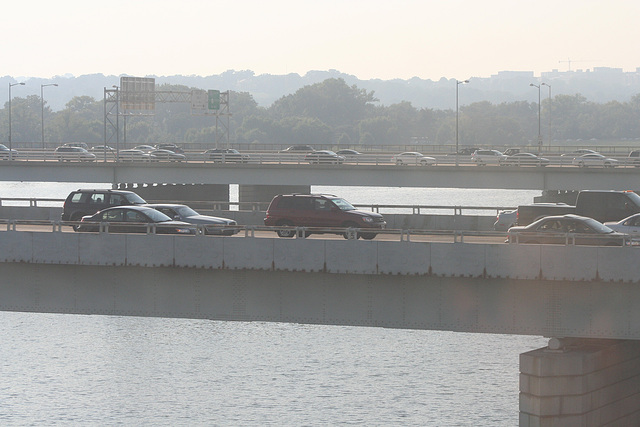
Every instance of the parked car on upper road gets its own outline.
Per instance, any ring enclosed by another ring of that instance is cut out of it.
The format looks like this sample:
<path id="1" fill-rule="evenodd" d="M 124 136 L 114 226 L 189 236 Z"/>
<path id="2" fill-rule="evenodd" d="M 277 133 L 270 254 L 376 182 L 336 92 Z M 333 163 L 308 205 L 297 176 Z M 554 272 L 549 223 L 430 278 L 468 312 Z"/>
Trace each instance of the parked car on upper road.
<path id="1" fill-rule="evenodd" d="M 223 163 L 227 162 L 238 163 L 247 163 L 250 161 L 250 157 L 248 154 L 242 153 L 235 149 L 223 148 L 219 148 L 215 149 L 209 149 L 203 152 L 204 158 L 205 160 L 212 161 L 216 163 L 220 162 Z"/>
<path id="2" fill-rule="evenodd" d="M 565 215 L 544 217 L 524 227 L 520 226 L 513 227 L 508 230 L 508 242 L 513 243 L 548 244 L 567 244 L 601 246 L 623 246 L 625 241 L 624 234 L 615 231 L 592 218 L 570 214 Z"/>
<path id="3" fill-rule="evenodd" d="M 345 161 L 345 157 L 337 154 L 335 152 L 328 150 L 319 150 L 306 154 L 306 155 L 304 160 L 312 164 L 341 164 Z"/>
<path id="4" fill-rule="evenodd" d="M 495 150 L 476 150 L 471 156 L 471 160 L 477 164 L 477 165 L 482 166 L 489 164 L 493 164 L 497 165 L 501 163 L 507 157 L 499 151 Z"/>
<path id="5" fill-rule="evenodd" d="M 59 161 L 71 161 L 92 162 L 96 160 L 95 154 L 89 152 L 84 148 L 65 145 L 56 148 L 54 152 L 54 157 Z"/>
<path id="6" fill-rule="evenodd" d="M 150 152 L 156 149 L 156 148 L 150 145 L 137 145 L 139 146 L 135 146 L 134 149 L 143 151 L 144 152 Z"/>
<path id="7" fill-rule="evenodd" d="M 160 160 L 174 162 L 179 162 L 186 161 L 186 156 L 183 154 L 176 153 L 172 151 L 163 149 L 156 149 L 148 153 L 150 156 L 155 157 L 156 160 Z"/>
<path id="8" fill-rule="evenodd" d="M 146 233 L 151 229 L 155 228 L 155 234 L 196 234 L 196 229 L 193 225 L 180 221 L 176 221 L 159 211 L 149 207 L 141 206 L 126 206 L 120 207 L 107 208 L 93 215 L 84 216 L 78 226 L 76 231 L 83 232 L 92 232 L 99 231 L 102 223 L 108 223 L 108 231 L 119 233 Z M 155 227 L 149 227 L 148 223 L 157 226 Z"/>
<path id="9" fill-rule="evenodd" d="M 334 195 L 320 194 L 292 194 L 288 195 L 278 195 L 274 197 L 269 206 L 264 221 L 265 225 L 283 227 L 276 231 L 279 237 L 293 237 L 296 233 L 292 227 L 345 228 L 361 229 L 355 236 L 368 240 L 376 237 L 376 230 L 385 229 L 386 223 L 382 215 L 378 213 L 362 211 L 358 210 L 345 200 Z M 332 232 L 320 230 L 313 230 L 305 234 Z M 340 231 L 335 234 L 343 234 L 346 239 L 351 233 Z"/>
<path id="10" fill-rule="evenodd" d="M 107 208 L 117 206 L 146 204 L 145 200 L 135 193 L 131 191 L 106 189 L 79 189 L 70 193 L 65 200 L 61 217 L 61 221 L 79 221 L 83 216 L 90 215 Z"/>
<path id="11" fill-rule="evenodd" d="M 316 151 L 309 145 L 294 145 L 280 151 L 282 153 L 304 153 Z"/>
<path id="12" fill-rule="evenodd" d="M 138 149 L 126 149 L 119 151 L 118 156 L 119 160 L 125 162 L 148 162 L 157 161 L 156 157 L 149 153 Z"/>
<path id="13" fill-rule="evenodd" d="M 162 149 L 171 151 L 175 153 L 182 154 L 184 154 L 184 150 L 180 147 L 175 144 L 172 144 L 166 143 L 164 144 L 156 144 L 155 148 L 158 149 Z"/>
<path id="14" fill-rule="evenodd" d="M 516 154 L 521 153 L 521 149 L 519 148 L 508 148 L 502 153 L 508 156 L 512 156 Z"/>
<path id="15" fill-rule="evenodd" d="M 546 166 L 550 164 L 550 160 L 546 158 L 537 156 L 537 155 L 530 153 L 518 153 L 513 155 L 509 155 L 499 160 L 499 164 L 503 166 L 537 166 L 542 167 Z"/>
<path id="16" fill-rule="evenodd" d="M 586 154 L 599 154 L 598 152 L 593 150 L 587 149 L 577 149 L 577 150 L 567 153 L 565 153 L 561 154 L 561 157 L 575 157 Z"/>
<path id="17" fill-rule="evenodd" d="M 188 206 L 181 204 L 145 204 L 144 206 L 150 207 L 163 213 L 174 220 L 196 225 L 204 225 L 205 234 L 210 234 L 225 235 L 229 236 L 238 233 L 239 229 L 235 220 L 224 218 L 205 215 L 200 214 Z"/>
<path id="18" fill-rule="evenodd" d="M 89 151 L 96 155 L 99 159 L 100 155 L 103 155 L 104 158 L 105 153 L 109 156 L 115 155 L 116 150 L 113 148 L 109 146 L 99 145 L 100 146 L 95 146 L 90 148 Z"/>
<path id="19" fill-rule="evenodd" d="M 351 149 L 344 149 L 337 151 L 336 154 L 347 157 L 348 156 L 357 156 L 361 154 L 361 153 L 355 150 Z"/>
<path id="20" fill-rule="evenodd" d="M 632 165 L 636 167 L 640 167 L 640 150 L 634 150 L 629 153 L 627 163 Z"/>
<path id="21" fill-rule="evenodd" d="M 10 149 L 3 144 L 0 144 L 0 159 L 5 160 L 15 160 L 18 154 L 18 151 L 14 149 Z"/>
<path id="22" fill-rule="evenodd" d="M 77 142 L 73 143 L 66 143 L 62 145 L 72 147 L 77 147 L 82 148 L 86 150 L 89 150 L 89 148 L 87 144 L 83 142 Z"/>
<path id="23" fill-rule="evenodd" d="M 450 155 L 468 156 L 472 155 L 475 151 L 479 150 L 479 148 L 475 147 L 463 147 L 458 150 L 457 153 L 453 153 Z"/>
<path id="24" fill-rule="evenodd" d="M 618 164 L 618 160 L 610 158 L 608 158 L 601 154 L 597 153 L 591 153 L 587 154 L 584 154 L 580 156 L 573 159 L 572 164 L 579 167 L 588 167 L 592 166 L 601 167 L 616 167 Z"/>
<path id="25" fill-rule="evenodd" d="M 397 165 L 418 165 L 423 166 L 434 165 L 438 162 L 435 158 L 426 156 L 421 153 L 417 152 L 403 152 L 392 157 L 391 161 Z"/>

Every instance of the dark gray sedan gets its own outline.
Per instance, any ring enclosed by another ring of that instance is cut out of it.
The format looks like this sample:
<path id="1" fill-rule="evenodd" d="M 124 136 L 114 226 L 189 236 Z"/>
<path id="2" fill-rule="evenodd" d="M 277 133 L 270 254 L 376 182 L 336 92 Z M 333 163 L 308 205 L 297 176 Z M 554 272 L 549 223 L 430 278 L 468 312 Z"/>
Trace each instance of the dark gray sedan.
<path id="1" fill-rule="evenodd" d="M 117 233 L 147 233 L 152 232 L 158 234 L 183 234 L 192 235 L 196 234 L 196 228 L 186 222 L 176 221 L 164 214 L 151 208 L 138 205 L 136 206 L 128 206 L 107 208 L 93 215 L 89 215 L 82 217 L 80 224 L 76 227 L 76 231 L 81 232 L 94 232 L 102 230 Z"/>
<path id="2" fill-rule="evenodd" d="M 557 216 L 548 216 L 540 219 L 526 226 L 518 226 L 509 228 L 507 242 L 514 243 L 545 244 L 567 244 L 601 246 L 622 246 L 626 243 L 624 234 L 615 231 L 592 218 L 570 214 Z"/>
<path id="3" fill-rule="evenodd" d="M 181 204 L 146 204 L 145 206 L 158 210 L 172 219 L 175 220 L 197 225 L 203 225 L 205 234 L 228 235 L 233 235 L 239 232 L 236 221 L 231 219 L 204 215 L 200 214 L 188 206 Z"/>

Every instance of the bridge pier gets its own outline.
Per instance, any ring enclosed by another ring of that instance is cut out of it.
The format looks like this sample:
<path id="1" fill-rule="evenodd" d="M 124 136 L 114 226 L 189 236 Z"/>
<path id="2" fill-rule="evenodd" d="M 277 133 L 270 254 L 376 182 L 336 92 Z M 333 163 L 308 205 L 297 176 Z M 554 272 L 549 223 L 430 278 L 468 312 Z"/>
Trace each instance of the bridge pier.
<path id="1" fill-rule="evenodd" d="M 640 341 L 634 340 L 578 339 L 560 339 L 552 338 L 547 347 L 520 354 L 520 410 L 519 423 L 520 427 L 542 427 L 561 426 L 565 427 L 616 426 L 640 426 Z"/>

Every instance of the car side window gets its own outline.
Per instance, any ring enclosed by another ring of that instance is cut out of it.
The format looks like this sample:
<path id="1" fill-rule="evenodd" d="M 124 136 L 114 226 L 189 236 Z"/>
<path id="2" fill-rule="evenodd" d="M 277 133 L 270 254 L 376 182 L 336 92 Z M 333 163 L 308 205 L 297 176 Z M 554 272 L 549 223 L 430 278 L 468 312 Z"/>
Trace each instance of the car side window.
<path id="1" fill-rule="evenodd" d="M 125 216 L 126 223 L 127 222 L 146 222 L 146 218 L 140 213 L 136 211 L 131 210 L 127 210 Z"/>
<path id="2" fill-rule="evenodd" d="M 312 203 L 313 201 L 314 200 L 308 197 L 296 197 L 292 200 L 294 200 L 293 207 L 294 209 L 305 210 L 313 210 L 314 208 Z"/>
<path id="3" fill-rule="evenodd" d="M 105 199 L 106 201 L 106 195 L 102 193 L 92 193 L 89 200 L 90 203 L 102 203 Z"/>
<path id="4" fill-rule="evenodd" d="M 291 197 L 284 197 L 279 200 L 277 208 L 281 209 L 291 209 L 293 206 L 293 198 Z"/>
<path id="5" fill-rule="evenodd" d="M 314 203 L 315 205 L 315 210 L 321 210 L 323 211 L 330 210 L 331 206 L 329 201 L 324 199 L 315 199 Z"/>
<path id="6" fill-rule="evenodd" d="M 542 224 L 538 227 L 538 231 L 560 232 L 564 231 L 563 230 L 562 223 L 558 220 L 550 220 L 552 221 L 547 221 Z"/>
<path id="7" fill-rule="evenodd" d="M 114 205 L 114 206 L 118 205 L 122 205 L 124 201 L 124 199 L 121 195 L 117 194 L 111 194 L 110 201 L 110 205 Z"/>
<path id="8" fill-rule="evenodd" d="M 109 222 L 122 222 L 123 212 L 119 210 L 115 210 L 117 211 L 107 211 L 102 214 L 102 221 Z"/>
<path id="9" fill-rule="evenodd" d="M 83 195 L 83 193 L 74 193 L 71 199 L 71 202 L 74 203 L 80 203 Z"/>

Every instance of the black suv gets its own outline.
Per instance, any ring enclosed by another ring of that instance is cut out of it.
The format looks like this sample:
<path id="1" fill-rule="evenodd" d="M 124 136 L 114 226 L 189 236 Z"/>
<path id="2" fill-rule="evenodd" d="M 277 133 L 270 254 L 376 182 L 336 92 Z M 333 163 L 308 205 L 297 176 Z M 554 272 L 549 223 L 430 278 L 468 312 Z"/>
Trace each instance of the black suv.
<path id="1" fill-rule="evenodd" d="M 355 228 L 360 229 L 357 236 L 368 240 L 374 238 L 378 234 L 374 231 L 365 231 L 361 229 L 380 230 L 386 226 L 383 216 L 377 213 L 356 210 L 350 203 L 343 199 L 333 195 L 321 194 L 292 194 L 290 195 L 277 195 L 271 202 L 268 208 L 264 222 L 266 226 L 293 227 L 344 228 Z M 294 229 L 282 228 L 276 232 L 281 237 L 292 237 L 295 233 Z M 312 230 L 313 234 L 326 232 L 321 230 Z M 349 232 L 338 232 L 348 238 Z M 307 231 L 307 235 L 312 233 Z"/>
<path id="2" fill-rule="evenodd" d="M 79 189 L 79 190 L 71 192 L 65 200 L 61 217 L 62 221 L 80 221 L 83 216 L 92 215 L 101 210 L 111 207 L 125 205 L 135 205 L 144 204 L 147 202 L 135 193 L 130 191 L 101 189 Z"/>

